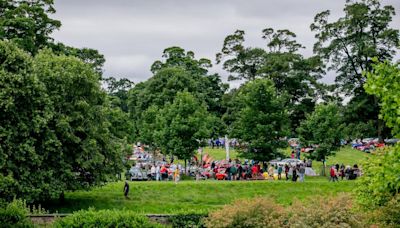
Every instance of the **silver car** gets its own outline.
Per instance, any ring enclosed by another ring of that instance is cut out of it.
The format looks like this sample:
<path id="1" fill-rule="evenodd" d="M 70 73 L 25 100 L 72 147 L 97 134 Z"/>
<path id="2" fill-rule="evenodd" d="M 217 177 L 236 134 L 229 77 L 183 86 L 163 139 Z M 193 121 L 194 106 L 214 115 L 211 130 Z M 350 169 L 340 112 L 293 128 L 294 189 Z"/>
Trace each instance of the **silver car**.
<path id="1" fill-rule="evenodd" d="M 301 164 L 304 162 L 298 159 L 296 159 L 288 158 L 276 163 L 278 166 L 281 165 L 283 166 L 287 164 L 291 166 L 295 166 L 299 164 Z"/>
<path id="2" fill-rule="evenodd" d="M 148 179 L 147 174 L 145 171 L 140 169 L 141 168 L 136 167 L 132 167 L 129 171 L 131 181 L 139 181 L 146 180 Z"/>

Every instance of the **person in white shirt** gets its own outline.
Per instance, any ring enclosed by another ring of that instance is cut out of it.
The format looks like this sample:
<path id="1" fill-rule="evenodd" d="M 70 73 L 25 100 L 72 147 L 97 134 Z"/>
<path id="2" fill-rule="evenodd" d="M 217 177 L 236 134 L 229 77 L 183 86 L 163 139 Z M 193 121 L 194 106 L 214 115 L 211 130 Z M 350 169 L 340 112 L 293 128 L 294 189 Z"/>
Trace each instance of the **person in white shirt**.
<path id="1" fill-rule="evenodd" d="M 156 181 L 159 181 L 160 179 L 160 166 L 157 166 L 155 170 L 156 176 Z"/>
<path id="2" fill-rule="evenodd" d="M 154 165 L 153 165 L 150 170 L 151 175 L 152 179 L 155 179 L 156 177 L 156 169 Z"/>

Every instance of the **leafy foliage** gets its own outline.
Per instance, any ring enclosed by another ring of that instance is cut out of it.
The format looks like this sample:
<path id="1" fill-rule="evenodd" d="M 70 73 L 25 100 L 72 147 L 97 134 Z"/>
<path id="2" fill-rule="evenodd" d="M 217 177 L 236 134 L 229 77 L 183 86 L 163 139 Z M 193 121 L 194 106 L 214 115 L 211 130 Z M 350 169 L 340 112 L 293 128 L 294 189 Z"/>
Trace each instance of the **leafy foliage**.
<path id="1" fill-rule="evenodd" d="M 278 92 L 286 95 L 286 101 L 290 116 L 292 132 L 296 129 L 300 122 L 304 118 L 306 113 L 312 113 L 318 92 L 324 88 L 317 82 L 323 72 L 322 67 L 322 63 L 319 57 L 315 57 L 305 58 L 297 52 L 304 47 L 295 40 L 297 34 L 285 29 L 276 31 L 270 27 L 263 30 L 263 37 L 267 42 L 267 50 L 259 48 L 244 47 L 244 31 L 238 29 L 234 34 L 226 36 L 221 52 L 217 54 L 217 63 L 223 62 L 223 68 L 230 73 L 229 80 L 238 80 L 251 81 L 257 78 L 267 78 L 273 81 Z"/>
<path id="2" fill-rule="evenodd" d="M 306 204 L 296 201 L 289 209 L 290 218 L 288 221 L 288 227 L 341 227 L 366 227 L 366 222 L 363 214 L 354 210 L 352 200 L 350 195 L 343 194 L 338 196 L 326 198 L 321 196 L 317 197 L 314 196 L 312 203 Z"/>
<path id="3" fill-rule="evenodd" d="M 372 71 L 373 58 L 375 58 L 380 62 L 392 59 L 396 52 L 400 38 L 399 30 L 390 27 L 390 23 L 395 15 L 395 11 L 394 7 L 389 5 L 382 6 L 380 0 L 361 0 L 359 1 L 347 0 L 344 9 L 345 16 L 331 22 L 329 20 L 330 10 L 324 11 L 316 15 L 313 24 L 311 24 L 311 30 L 316 32 L 317 41 L 314 46 L 314 51 L 328 66 L 328 70 L 336 71 L 338 75 L 335 80 L 339 91 L 352 95 L 351 101 L 347 104 L 344 121 L 348 124 L 373 123 L 375 131 L 362 133 L 362 137 L 373 137 L 377 135 L 380 138 L 387 137 L 389 132 L 382 121 L 378 120 L 379 106 L 375 97 L 366 94 L 363 87 L 367 77 L 362 73 Z"/>
<path id="4" fill-rule="evenodd" d="M 341 147 L 340 141 L 343 137 L 343 129 L 342 118 L 340 114 L 340 110 L 338 106 L 333 103 L 323 104 L 318 105 L 313 113 L 307 116 L 306 120 L 303 121 L 298 129 L 300 140 L 305 146 L 317 145 L 314 151 L 311 155 L 314 158 L 318 160 L 325 160 L 327 156 L 332 154 Z"/>
<path id="5" fill-rule="evenodd" d="M 169 219 L 169 221 L 172 227 L 186 227 L 197 228 L 201 228 L 205 227 L 203 219 L 208 215 L 204 213 L 192 213 L 188 212 L 182 213 L 183 212 L 176 214 L 172 215 Z"/>
<path id="6" fill-rule="evenodd" d="M 80 227 L 143 227 L 147 228 L 154 227 L 164 227 L 160 225 L 149 221 L 148 218 L 143 215 L 139 215 L 134 212 L 129 211 L 125 210 L 104 210 L 96 211 L 92 209 L 86 210 L 88 211 L 83 210 L 76 212 L 71 215 L 56 221 L 53 226 L 56 227 L 69 227 L 67 228 Z"/>
<path id="7" fill-rule="evenodd" d="M 366 73 L 367 79 L 367 83 L 365 84 L 365 88 L 367 92 L 374 95 L 378 97 L 380 101 L 381 111 L 381 118 L 386 122 L 387 126 L 391 127 L 394 135 L 400 138 L 400 115 L 399 111 L 400 105 L 400 71 L 399 64 L 392 64 L 387 61 L 386 62 L 374 65 L 373 71 Z"/>
<path id="8" fill-rule="evenodd" d="M 208 126 L 209 117 L 205 106 L 195 99 L 195 97 L 188 92 L 179 92 L 171 105 L 167 104 L 162 110 L 160 110 L 156 117 L 156 128 L 155 137 L 157 144 L 164 153 L 176 155 L 179 159 L 190 159 L 194 154 L 195 150 L 200 147 L 203 140 L 207 138 L 210 134 Z"/>
<path id="9" fill-rule="evenodd" d="M 53 6 L 53 0 L 4 0 L 0 2 L 0 39 L 13 41 L 21 48 L 33 54 L 37 53 L 39 49 L 45 47 L 53 41 L 50 35 L 54 30 L 58 29 L 61 25 L 60 21 L 49 18 L 48 14 L 52 14 L 56 12 Z"/>
<path id="10" fill-rule="evenodd" d="M 385 227 L 394 226 L 398 225 L 400 217 L 398 213 L 399 204 L 400 180 L 399 172 L 400 168 L 399 164 L 400 156 L 400 145 L 398 144 L 392 147 L 386 147 L 378 152 L 374 158 L 369 160 L 363 165 L 364 174 L 360 181 L 356 192 L 357 192 L 359 202 L 367 208 L 375 208 L 379 207 L 377 220 L 384 224 Z M 399 111 L 400 105 L 400 95 L 399 88 L 400 70 L 398 64 L 392 64 L 387 61 L 383 63 L 379 63 L 373 66 L 373 70 L 366 74 L 367 81 L 364 87 L 368 93 L 372 94 L 378 97 L 380 101 L 381 111 L 381 117 L 392 130 L 393 135 L 400 138 L 400 115 Z"/>
<path id="11" fill-rule="evenodd" d="M 400 192 L 400 179 L 399 174 L 400 166 L 399 162 L 400 156 L 400 146 L 398 145 L 392 147 L 386 147 L 383 149 L 377 151 L 375 156 L 367 160 L 363 165 L 363 175 L 358 183 L 356 191 L 359 203 L 370 209 L 372 208 L 386 205 L 394 196 Z"/>
<path id="12" fill-rule="evenodd" d="M 102 73 L 102 68 L 105 62 L 105 60 L 104 55 L 103 55 L 97 50 L 89 48 L 81 48 L 81 49 L 65 45 L 62 43 L 51 43 L 46 47 L 51 48 L 51 49 L 55 54 L 60 55 L 73 56 L 78 58 L 87 64 L 89 64 L 95 71 L 101 75 Z"/>
<path id="13" fill-rule="evenodd" d="M 148 80 L 144 82 L 136 84 L 134 88 L 129 91 L 128 105 L 129 109 L 130 117 L 134 123 L 135 133 L 135 138 L 154 147 L 155 143 L 154 133 L 155 113 L 164 108 L 164 106 L 173 102 L 179 92 L 187 91 L 192 94 L 200 103 L 204 103 L 208 112 L 215 116 L 210 118 L 215 121 L 225 112 L 222 106 L 222 97 L 228 86 L 222 83 L 220 77 L 216 74 L 208 74 L 208 69 L 211 65 L 209 60 L 203 59 L 196 60 L 193 52 L 186 52 L 182 48 L 176 47 L 171 47 L 164 50 L 163 61 L 156 61 L 152 67 L 152 71 L 156 74 Z M 214 131 L 216 135 L 223 131 L 223 127 L 214 127 Z"/>
<path id="14" fill-rule="evenodd" d="M 6 228 L 16 227 L 20 228 L 34 227 L 28 216 L 29 212 L 29 210 L 25 202 L 21 200 L 13 200 L 13 201 L 3 207 L 0 207 L 0 218 L 1 224 L 0 226 Z"/>
<path id="15" fill-rule="evenodd" d="M 385 206 L 378 208 L 375 212 L 374 210 L 373 218 L 373 222 L 377 223 L 383 227 L 392 227 L 394 228 L 399 226 L 400 222 L 400 194 L 396 194 L 396 196 L 391 199 Z"/>
<path id="16" fill-rule="evenodd" d="M 29 202 L 58 197 L 63 191 L 84 188 L 102 183 L 120 171 L 123 167 L 122 160 L 124 156 L 125 142 L 120 138 L 115 129 L 110 126 L 109 117 L 109 108 L 106 97 L 100 86 L 98 75 L 90 66 L 73 57 L 57 56 L 47 50 L 38 53 L 35 57 L 31 57 L 10 43 L 0 41 L 0 117 L 0 155 L 1 185 L 0 196 L 8 201 L 15 197 L 25 199 Z"/>
<path id="17" fill-rule="evenodd" d="M 246 151 L 242 151 L 244 157 L 259 160 L 268 160 L 275 157 L 278 153 L 277 149 L 285 146 L 286 145 L 281 139 L 287 135 L 288 131 L 288 118 L 287 112 L 284 106 L 284 97 L 277 94 L 272 81 L 267 79 L 256 79 L 256 80 L 246 83 L 241 89 L 238 95 L 242 107 L 232 125 L 232 129 L 231 136 L 238 139 L 247 145 Z"/>
<path id="18" fill-rule="evenodd" d="M 249 200 L 241 200 L 237 201 L 230 205 L 226 205 L 221 209 L 210 213 L 208 218 L 204 220 L 207 227 L 215 227 L 217 228 L 230 227 L 284 227 L 285 223 L 287 219 L 287 215 L 285 209 L 281 206 L 276 204 L 272 201 L 264 198 L 257 198 Z"/>
<path id="19" fill-rule="evenodd" d="M 318 197 L 313 199 L 313 203 L 307 204 L 298 201 L 286 208 L 280 206 L 269 199 L 263 198 L 256 198 L 248 200 L 240 200 L 219 210 L 210 213 L 208 218 L 204 219 L 207 227 L 365 227 L 365 223 L 362 216 L 356 213 L 352 210 L 352 205 L 351 198 L 347 195 L 341 195 L 337 197 L 324 198 Z"/>
<path id="20" fill-rule="evenodd" d="M 314 22 L 311 26 L 311 30 L 316 32 L 317 41 L 314 46 L 314 51 L 330 65 L 329 69 L 336 70 L 339 74 L 335 81 L 340 84 L 342 90 L 357 95 L 363 92 L 362 88 L 365 81 L 362 71 L 372 71 L 372 58 L 375 57 L 381 62 L 385 60 L 390 60 L 395 54 L 396 48 L 399 42 L 399 30 L 391 28 L 389 24 L 392 20 L 395 10 L 393 6 L 381 6 L 381 2 L 377 0 L 366 0 L 356 1 L 348 0 L 344 8 L 345 16 L 340 18 L 334 22 L 328 22 L 330 11 L 323 11 L 315 16 Z"/>

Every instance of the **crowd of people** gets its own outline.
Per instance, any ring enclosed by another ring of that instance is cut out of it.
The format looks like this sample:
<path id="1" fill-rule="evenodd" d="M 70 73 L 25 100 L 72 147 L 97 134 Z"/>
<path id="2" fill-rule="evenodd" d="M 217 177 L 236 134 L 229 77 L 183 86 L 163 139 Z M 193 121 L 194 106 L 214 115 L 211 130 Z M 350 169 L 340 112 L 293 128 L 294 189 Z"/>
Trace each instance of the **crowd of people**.
<path id="1" fill-rule="evenodd" d="M 359 169 L 357 164 L 353 165 L 353 167 L 347 166 L 345 167 L 344 163 L 339 166 L 339 164 L 335 164 L 337 165 L 331 166 L 330 171 L 330 178 L 329 180 L 333 182 L 338 181 L 339 181 L 339 177 L 340 177 L 342 181 L 343 179 L 352 180 L 356 179 L 357 177 L 361 175 L 360 169 Z"/>
<path id="2" fill-rule="evenodd" d="M 192 166 L 186 170 L 182 165 L 173 163 L 169 164 L 165 163 L 153 164 L 148 164 L 144 165 L 139 163 L 135 167 L 141 170 L 147 175 L 146 179 L 158 181 L 171 180 L 178 182 L 182 174 L 186 173 L 188 175 L 193 177 L 197 180 L 205 179 L 226 180 L 232 181 L 247 180 L 290 180 L 303 182 L 305 179 L 306 169 L 311 169 L 303 163 L 294 165 L 286 164 L 271 164 L 264 162 L 245 161 L 243 164 L 237 160 L 235 161 L 213 161 L 210 163 L 205 163 L 201 166 Z"/>
<path id="3" fill-rule="evenodd" d="M 208 179 L 236 181 L 243 180 L 286 180 L 305 182 L 305 176 L 316 176 L 315 172 L 312 168 L 312 160 L 305 160 L 303 161 L 299 160 L 294 163 L 285 163 L 279 162 L 277 163 L 259 162 L 251 160 L 244 160 L 243 162 L 237 159 L 233 160 L 224 160 L 220 161 L 210 160 L 208 156 L 201 157 L 201 166 L 199 160 L 195 160 L 190 164 L 186 170 L 181 164 L 175 162 L 172 156 L 169 162 L 164 155 L 157 163 L 144 158 L 152 157 L 141 148 L 136 146 L 134 155 L 140 158 L 136 161 L 135 168 L 144 177 L 139 180 L 152 180 L 159 181 L 174 180 L 177 184 L 183 174 L 185 174 L 193 177 L 197 180 Z M 334 182 L 340 180 L 338 178 L 350 180 L 356 179 L 361 173 L 356 164 L 352 167 L 337 164 L 332 166 L 329 172 L 330 180 Z M 292 150 L 291 158 L 299 158 L 300 150 Z M 221 138 L 214 141 L 219 147 L 225 143 Z M 133 176 L 135 172 L 132 168 L 129 173 Z"/>

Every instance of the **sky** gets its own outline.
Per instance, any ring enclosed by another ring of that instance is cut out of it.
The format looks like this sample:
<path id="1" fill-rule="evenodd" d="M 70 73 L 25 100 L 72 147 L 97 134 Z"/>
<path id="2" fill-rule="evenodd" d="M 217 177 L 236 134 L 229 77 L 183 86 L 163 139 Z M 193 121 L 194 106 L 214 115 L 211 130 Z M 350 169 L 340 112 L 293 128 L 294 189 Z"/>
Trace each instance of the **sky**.
<path id="1" fill-rule="evenodd" d="M 160 59 L 164 49 L 171 46 L 178 46 L 195 53 L 196 58 L 207 58 L 213 61 L 212 73 L 219 73 L 225 82 L 229 74 L 222 69 L 221 65 L 215 65 L 215 54 L 221 50 L 225 37 L 238 29 L 245 30 L 246 45 L 253 47 L 266 47 L 266 42 L 261 37 L 261 32 L 264 28 L 271 27 L 275 29 L 289 29 L 297 34 L 297 40 L 307 48 L 301 51 L 306 57 L 312 55 L 312 47 L 315 41 L 314 34 L 309 28 L 315 15 L 320 12 L 329 9 L 331 13 L 330 19 L 334 20 L 344 15 L 342 11 L 346 0 L 196 0 L 63 0 L 55 0 L 55 7 L 57 11 L 52 17 L 61 21 L 63 26 L 51 35 L 55 40 L 71 46 L 81 48 L 86 47 L 99 50 L 105 56 L 104 77 L 128 78 L 136 83 L 143 81 L 151 77 L 150 67 L 153 62 Z M 383 5 L 390 4 L 396 8 L 396 14 L 391 26 L 400 29 L 400 0 L 382 0 Z M 330 72 L 321 80 L 327 83 L 332 83 L 335 76 L 334 72 Z M 237 87 L 240 82 L 230 82 L 231 87 Z"/>

